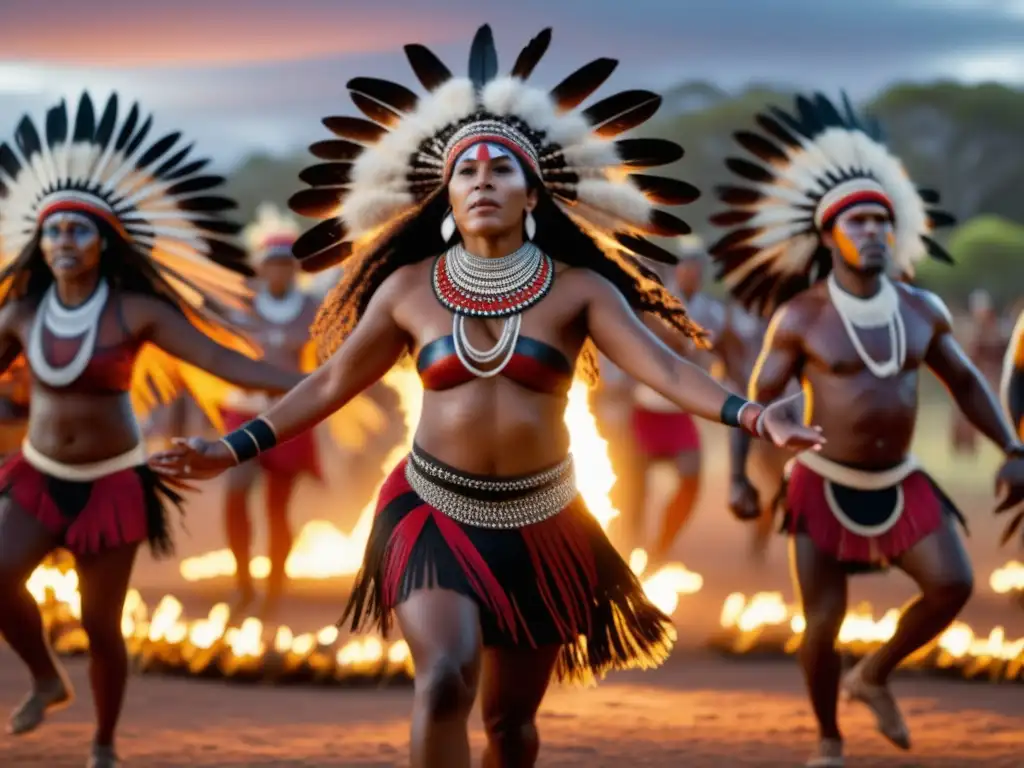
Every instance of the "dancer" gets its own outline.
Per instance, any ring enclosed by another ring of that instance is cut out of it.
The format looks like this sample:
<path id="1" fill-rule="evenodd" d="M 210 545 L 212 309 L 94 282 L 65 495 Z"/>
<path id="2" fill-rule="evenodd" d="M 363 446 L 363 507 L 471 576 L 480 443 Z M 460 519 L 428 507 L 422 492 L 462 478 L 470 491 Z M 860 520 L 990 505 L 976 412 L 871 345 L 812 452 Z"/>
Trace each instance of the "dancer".
<path id="1" fill-rule="evenodd" d="M 72 115 L 63 101 L 48 111 L 43 133 L 27 115 L 18 125 L 14 145 L 0 144 L 0 178 L 6 201 L 0 212 L 0 368 L 5 368 L 24 350 L 32 382 L 28 435 L 19 452 L 0 467 L 0 631 L 32 673 L 32 692 L 9 719 L 8 732 L 23 735 L 39 726 L 47 712 L 70 701 L 72 691 L 46 644 L 38 607 L 24 587 L 25 580 L 48 553 L 61 546 L 76 555 L 82 602 L 82 624 L 89 638 L 91 683 L 97 722 L 89 765 L 98 768 L 115 766 L 114 736 L 127 680 L 127 659 L 120 626 L 124 599 L 138 545 L 147 538 L 156 556 L 172 551 L 166 504 L 180 505 L 181 497 L 146 466 L 147 457 L 131 399 L 153 402 L 153 389 L 167 393 L 182 376 L 176 358 L 243 386 L 282 391 L 302 380 L 216 343 L 214 337 L 238 347 L 243 342 L 224 322 L 221 307 L 243 298 L 244 254 L 224 239 L 238 229 L 221 215 L 234 203 L 214 193 L 222 178 L 200 173 L 206 161 L 193 158 L 174 132 L 147 143 L 152 119 L 134 105 L 124 114 L 115 93 L 98 114 L 86 93 Z"/>
<path id="2" fill-rule="evenodd" d="M 281 600 L 286 580 L 285 565 L 293 544 L 293 535 L 289 520 L 289 505 L 298 480 L 305 474 L 320 481 L 321 475 L 314 432 L 310 430 L 262 455 L 258 460 L 238 466 L 228 473 L 225 506 L 225 526 L 228 543 L 236 563 L 236 596 L 232 603 L 232 614 L 236 617 L 250 607 L 256 595 L 249 567 L 252 533 L 248 507 L 248 496 L 262 474 L 264 485 L 270 567 L 259 616 L 264 623 L 273 616 Z M 309 328 L 315 315 L 317 303 L 296 285 L 297 263 L 290 250 L 299 233 L 298 223 L 268 203 L 257 208 L 256 217 L 244 233 L 250 259 L 259 279 L 260 286 L 250 310 L 237 319 L 260 344 L 266 361 L 284 370 L 299 371 L 316 366 L 304 365 L 303 354 L 310 345 Z M 237 429 L 267 408 L 271 401 L 265 393 L 236 389 L 230 392 L 222 409 L 224 427 L 229 430 Z"/>
<path id="3" fill-rule="evenodd" d="M 700 490 L 701 450 L 700 434 L 694 417 L 641 382 L 634 385 L 631 422 L 639 460 L 637 469 L 641 498 L 646 501 L 648 495 L 647 480 L 651 468 L 658 463 L 671 462 L 676 470 L 678 486 L 659 517 L 659 528 L 650 552 L 652 568 L 666 560 L 677 537 L 692 516 Z M 690 317 L 714 337 L 713 327 L 721 325 L 722 304 L 701 292 L 706 254 L 700 241 L 692 235 L 679 238 L 681 255 L 676 269 L 661 267 L 656 269 L 667 287 L 675 283 L 673 292 L 680 298 Z M 665 326 L 657 317 L 644 317 L 648 326 L 680 354 L 705 368 L 710 368 L 712 360 L 709 352 L 670 332 L 668 337 L 660 332 Z"/>
<path id="4" fill-rule="evenodd" d="M 993 389 L 998 389 L 1003 360 L 1009 340 L 989 293 L 983 289 L 976 289 L 970 295 L 968 301 L 971 319 L 968 338 L 964 345 L 965 351 Z M 973 456 L 977 455 L 977 432 L 959 410 L 952 413 L 951 440 L 953 452 Z"/>
<path id="5" fill-rule="evenodd" d="M 729 437 L 730 473 L 729 508 L 738 519 L 755 522 L 749 550 L 756 561 L 764 561 L 771 536 L 777 499 L 784 483 L 785 466 L 790 457 L 788 453 L 765 441 L 752 442 L 741 430 L 731 430 Z M 725 304 L 724 323 L 720 329 L 712 329 L 715 342 L 713 346 L 725 385 L 736 393 L 746 393 L 767 329 L 767 320 L 746 310 L 737 302 L 728 300 Z M 792 381 L 785 391 L 786 395 L 799 394 L 799 382 Z"/>
<path id="6" fill-rule="evenodd" d="M 764 408 L 730 395 L 699 368 L 673 355 L 635 318 L 631 306 L 655 313 L 685 334 L 698 334 L 680 305 L 628 257 L 600 249 L 595 239 L 671 260 L 641 233 L 678 234 L 686 225 L 649 202 L 683 203 L 697 194 L 684 182 L 625 172 L 678 159 L 680 148 L 661 139 L 611 140 L 653 114 L 661 99 L 651 92 L 627 91 L 598 102 L 581 114 L 573 110 L 610 75 L 617 62 L 601 58 L 573 74 L 549 94 L 525 82 L 551 40 L 547 29 L 522 50 L 510 76 L 499 75 L 491 30 L 479 29 L 470 51 L 469 78 L 456 78 L 427 48 L 411 44 L 405 51 L 428 95 L 420 98 L 400 85 L 364 77 L 348 82 L 355 102 L 392 129 L 354 118 L 328 118 L 326 124 L 346 138 L 330 143 L 333 162 L 305 175 L 319 185 L 292 197 L 293 210 L 329 218 L 299 238 L 293 252 L 306 263 L 323 264 L 350 254 L 353 262 L 321 309 L 313 331 L 328 359 L 307 381 L 244 429 L 213 443 L 193 438 L 152 459 L 155 467 L 179 477 L 212 476 L 317 423 L 388 370 L 407 350 L 414 351 L 426 394 L 413 448 L 385 483 L 361 571 L 342 620 L 388 632 L 393 610 L 412 651 L 417 674 L 411 746 L 413 766 L 469 766 L 467 719 L 480 681 L 489 766 L 534 765 L 539 747 L 535 717 L 553 670 L 564 680 L 600 676 L 608 670 L 656 664 L 674 641 L 670 619 L 652 605 L 577 493 L 564 416 L 574 365 L 588 339 L 624 370 L 704 418 L 740 425 L 793 448 L 817 445 L 820 435 L 789 417 L 786 404 Z"/>
<path id="7" fill-rule="evenodd" d="M 922 592 L 903 612 L 893 638 L 850 670 L 841 681 L 847 695 L 872 709 L 882 734 L 901 749 L 910 748 L 910 735 L 888 686 L 889 675 L 904 658 L 936 637 L 954 619 L 972 592 L 972 570 L 954 524 L 960 514 L 908 452 L 918 411 L 917 389 L 922 366 L 928 366 L 944 382 L 967 417 L 1011 458 L 1022 450 L 988 386 L 953 338 L 948 311 L 936 295 L 886 277 L 887 270 L 908 275 L 926 254 L 949 262 L 949 256 L 928 236 L 933 227 L 953 220 L 931 206 L 939 196 L 915 189 L 899 160 L 883 144 L 876 121 L 857 115 L 847 99 L 840 107 L 817 95 L 797 98 L 794 114 L 775 108 L 756 117 L 761 133 L 739 131 L 736 140 L 762 163 L 730 158 L 726 164 L 749 184 L 721 188 L 718 195 L 731 209 L 713 217 L 714 223 L 735 228 L 711 248 L 731 292 L 746 304 L 774 314 L 749 388 L 752 396 L 775 399 L 795 376 L 803 383 L 806 417 L 822 424 L 827 442 L 820 453 L 799 453 L 790 472 L 785 503 L 796 577 L 807 624 L 799 654 L 820 732 L 819 752 L 807 765 L 842 766 L 843 745 L 835 714 L 841 663 L 834 644 L 846 610 L 848 574 L 895 565 L 916 581 Z"/>

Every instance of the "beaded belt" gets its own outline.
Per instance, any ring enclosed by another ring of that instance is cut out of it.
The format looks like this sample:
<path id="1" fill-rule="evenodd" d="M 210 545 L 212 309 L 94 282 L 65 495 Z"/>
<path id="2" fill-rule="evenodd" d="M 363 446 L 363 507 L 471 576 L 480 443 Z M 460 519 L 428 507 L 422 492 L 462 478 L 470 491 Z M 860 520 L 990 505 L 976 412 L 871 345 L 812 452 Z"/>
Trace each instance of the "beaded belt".
<path id="1" fill-rule="evenodd" d="M 428 504 L 459 523 L 475 527 L 498 529 L 511 529 L 520 528 L 543 521 L 562 511 L 578 495 L 572 458 L 568 456 L 556 466 L 534 475 L 505 480 L 491 480 L 461 474 L 424 456 L 414 448 L 406 465 L 405 476 L 413 491 Z"/>

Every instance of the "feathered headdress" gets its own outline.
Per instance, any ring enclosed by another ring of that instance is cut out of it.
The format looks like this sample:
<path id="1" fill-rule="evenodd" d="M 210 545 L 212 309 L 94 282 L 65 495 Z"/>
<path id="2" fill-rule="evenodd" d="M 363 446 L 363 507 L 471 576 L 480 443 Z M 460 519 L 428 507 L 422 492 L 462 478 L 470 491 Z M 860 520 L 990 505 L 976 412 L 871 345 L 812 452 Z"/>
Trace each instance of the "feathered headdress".
<path id="1" fill-rule="evenodd" d="M 205 333 L 242 350 L 247 343 L 232 330 L 226 312 L 242 306 L 249 293 L 244 277 L 252 274 L 243 251 L 231 241 L 240 228 L 224 214 L 237 206 L 230 198 L 217 194 L 225 179 L 204 171 L 210 160 L 192 156 L 193 144 L 184 142 L 180 132 L 171 132 L 148 143 L 154 119 L 134 104 L 121 115 L 117 94 L 112 94 L 98 114 L 89 95 L 84 93 L 73 116 L 64 100 L 49 110 L 41 131 L 27 114 L 18 124 L 13 142 L 0 144 L 0 301 L 6 299 L 24 265 L 18 258 L 38 234 L 41 224 L 48 215 L 62 211 L 85 212 L 103 221 L 126 242 L 153 290 L 171 300 Z M 143 410 L 170 398 L 196 371 L 147 344 L 136 363 L 134 393 L 136 405 Z"/>
<path id="2" fill-rule="evenodd" d="M 6 279 L 10 265 L 37 233 L 42 220 L 51 213 L 66 210 L 85 211 L 102 219 L 144 258 L 176 294 L 200 312 L 205 297 L 230 304 L 243 289 L 243 275 L 247 273 L 244 253 L 229 239 L 238 232 L 238 226 L 224 218 L 224 212 L 235 207 L 234 200 L 213 193 L 225 179 L 202 172 L 210 160 L 191 157 L 192 145 L 182 142 L 180 132 L 172 132 L 145 146 L 153 124 L 152 115 L 144 115 L 135 103 L 120 120 L 118 96 L 113 93 L 98 116 L 88 94 L 83 94 L 72 120 L 64 100 L 48 111 L 42 132 L 27 114 L 18 124 L 12 145 L 0 144 L 0 273 Z"/>
<path id="3" fill-rule="evenodd" d="M 291 258 L 293 245 L 301 231 L 299 224 L 287 211 L 283 211 L 273 204 L 265 202 L 258 206 L 254 219 L 242 232 L 251 263 L 258 264 L 269 258 L 280 256 Z"/>
<path id="4" fill-rule="evenodd" d="M 645 90 L 630 90 L 614 94 L 580 111 L 575 110 L 613 73 L 618 61 L 606 58 L 591 61 L 547 92 L 526 82 L 550 44 L 551 30 L 546 28 L 523 48 L 508 75 L 500 75 L 492 31 L 486 24 L 478 30 L 471 47 L 467 77 L 456 77 L 428 48 L 417 44 L 404 46 L 414 73 L 428 94 L 422 97 L 400 84 L 368 77 L 355 78 L 347 83 L 354 104 L 369 118 L 329 117 L 322 122 L 339 138 L 312 144 L 311 153 L 326 162 L 306 168 L 299 177 L 312 187 L 294 194 L 288 205 L 298 214 L 324 220 L 300 237 L 293 250 L 305 269 L 315 271 L 335 265 L 349 256 L 353 245 L 362 246 L 416 210 L 446 185 L 453 160 L 467 145 L 482 141 L 498 143 L 512 152 L 541 182 L 563 211 L 601 244 L 657 260 L 675 262 L 675 256 L 643 237 L 647 234 L 673 236 L 691 231 L 682 220 L 655 206 L 687 204 L 699 196 L 698 190 L 683 181 L 633 171 L 672 163 L 684 153 L 674 142 L 650 138 L 616 139 L 620 134 L 647 121 L 660 106 L 661 96 Z"/>
<path id="5" fill-rule="evenodd" d="M 812 97 L 798 96 L 793 114 L 773 106 L 755 117 L 761 132 L 739 131 L 733 136 L 758 162 L 732 157 L 725 162 L 731 171 L 743 179 L 743 186 L 719 186 L 717 195 L 730 209 L 712 216 L 711 223 L 733 229 L 709 249 L 719 267 L 718 276 L 741 302 L 766 314 L 827 275 L 831 268 L 831 256 L 820 236 L 841 212 L 858 203 L 873 202 L 887 207 L 893 216 L 895 232 L 894 267 L 902 276 L 913 277 L 915 265 L 927 255 L 952 263 L 951 257 L 929 236 L 933 228 L 953 223 L 953 216 L 931 207 L 940 201 L 936 191 L 916 189 L 899 158 L 890 153 L 883 140 L 880 123 L 857 114 L 844 93 L 841 109 L 820 93 Z"/>

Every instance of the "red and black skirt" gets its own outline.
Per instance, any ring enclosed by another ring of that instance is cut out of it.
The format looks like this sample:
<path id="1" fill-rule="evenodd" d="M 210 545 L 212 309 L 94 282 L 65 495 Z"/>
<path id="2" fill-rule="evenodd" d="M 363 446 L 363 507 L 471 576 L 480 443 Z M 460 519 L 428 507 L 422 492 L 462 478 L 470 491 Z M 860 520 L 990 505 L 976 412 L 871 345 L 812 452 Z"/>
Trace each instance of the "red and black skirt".
<path id="1" fill-rule="evenodd" d="M 176 507 L 180 515 L 183 498 L 146 465 L 133 466 L 87 481 L 61 479 L 44 473 L 28 462 L 20 451 L 0 465 L 0 497 L 8 497 L 19 510 L 36 518 L 60 541 L 60 545 L 74 554 L 92 554 L 102 550 L 147 540 L 155 558 L 174 553 L 167 505 Z"/>
<path id="2" fill-rule="evenodd" d="M 670 618 L 649 602 L 638 579 L 612 545 L 561 466 L 524 478 L 491 478 L 463 473 L 416 449 L 393 470 L 381 489 L 374 523 L 352 595 L 339 625 L 350 622 L 354 632 L 372 626 L 386 636 L 390 632 L 393 609 L 417 590 L 427 588 L 449 589 L 473 600 L 478 605 L 484 646 L 562 646 L 555 672 L 559 679 L 584 681 L 602 677 L 608 670 L 655 666 L 666 658 L 676 637 Z M 533 523 L 528 520 L 539 506 L 552 511 L 552 504 L 559 505 L 553 514 Z"/>
<path id="3" fill-rule="evenodd" d="M 896 482 L 886 487 L 865 489 L 842 484 L 826 477 L 800 461 L 793 461 L 780 495 L 785 511 L 783 530 L 789 534 L 807 534 L 819 549 L 844 564 L 849 572 L 867 572 L 885 569 L 916 544 L 940 528 L 947 518 L 952 518 L 966 529 L 966 523 L 960 511 L 929 475 L 920 469 L 914 469 Z"/>

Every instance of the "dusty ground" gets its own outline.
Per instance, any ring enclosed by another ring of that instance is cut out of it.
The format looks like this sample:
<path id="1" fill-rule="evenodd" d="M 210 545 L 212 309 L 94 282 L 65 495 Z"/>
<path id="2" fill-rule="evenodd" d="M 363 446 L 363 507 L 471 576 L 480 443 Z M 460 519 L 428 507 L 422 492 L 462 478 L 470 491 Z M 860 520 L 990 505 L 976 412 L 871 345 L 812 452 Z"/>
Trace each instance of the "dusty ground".
<path id="1" fill-rule="evenodd" d="M 708 655 L 686 656 L 656 673 L 623 674 L 591 690 L 557 689 L 550 694 L 539 717 L 543 741 L 541 766 L 593 768 L 600 766 L 662 767 L 793 766 L 801 764 L 814 737 L 796 666 L 789 662 L 728 662 Z M 406 765 L 408 690 L 355 691 L 258 688 L 143 677 L 133 679 L 119 747 L 127 765 L 150 768 L 237 766 L 265 767 Z M 858 709 L 843 710 L 851 766 L 972 768 L 1024 766 L 1024 735 L 1021 730 L 1022 688 L 904 678 L 895 684 L 914 732 L 915 750 L 908 755 L 896 752 L 874 733 L 869 717 Z M 90 706 L 84 697 L 34 735 L 16 741 L 0 736 L 0 766 L 81 767 L 90 732 Z M 22 694 L 22 676 L 8 653 L 0 653 L 0 708 L 7 710 Z M 77 688 L 87 697 L 84 662 L 70 665 Z M 483 746 L 478 715 L 473 718 L 473 742 L 477 755 Z"/>
<path id="2" fill-rule="evenodd" d="M 617 675 L 595 690 L 553 689 L 539 717 L 544 744 L 540 766 L 689 766 L 800 766 L 815 739 L 798 669 L 792 661 L 735 661 L 696 651 L 715 627 L 721 602 L 731 590 L 778 589 L 790 596 L 784 541 L 774 541 L 767 563 L 757 567 L 746 559 L 746 531 L 724 511 L 723 461 L 710 460 L 699 514 L 676 550 L 680 558 L 705 577 L 705 590 L 682 601 L 676 615 L 683 649 L 661 671 Z M 133 678 L 119 746 L 128 766 L 151 768 L 195 766 L 405 766 L 410 690 L 352 691 L 242 686 L 151 677 Z M 851 766 L 966 768 L 987 766 L 1024 767 L 1024 685 L 992 685 L 902 676 L 895 684 L 914 732 L 915 748 L 911 754 L 898 753 L 874 733 L 870 717 L 858 709 L 843 709 Z M 996 458 L 989 452 L 976 461 L 955 460 L 933 447 L 944 440 L 944 420 L 940 414 L 920 441 L 925 462 L 972 518 L 973 534 L 967 544 L 978 571 L 978 588 L 964 616 L 982 631 L 1003 623 L 1011 637 L 1024 636 L 1024 611 L 992 593 L 987 583 L 990 572 L 1016 553 L 995 548 L 999 528 L 990 514 L 990 480 Z M 72 661 L 69 668 L 82 698 L 38 733 L 18 741 L 0 735 L 0 768 L 83 766 L 91 719 L 84 662 Z M 185 589 L 174 565 L 142 559 L 135 580 L 152 606 L 165 590 L 180 593 L 190 614 L 203 613 L 227 584 Z M 223 546 L 219 518 L 219 488 L 212 486 L 190 505 L 189 536 L 180 539 L 182 556 Z M 325 583 L 317 596 L 307 589 L 289 605 L 284 618 L 301 632 L 334 622 L 344 598 L 344 586 Z M 897 606 L 914 592 L 907 579 L 897 575 L 858 580 L 852 590 L 852 600 L 869 599 L 877 609 Z M 308 486 L 301 489 L 295 509 L 297 523 L 318 517 L 349 522 L 338 506 L 338 497 Z M 25 676 L 8 650 L 0 647 L 0 717 L 24 694 Z M 478 714 L 473 717 L 473 739 L 477 755 L 483 746 Z M 709 442 L 716 458 L 725 452 L 714 434 Z M 670 478 L 663 476 L 654 487 L 663 496 Z"/>

